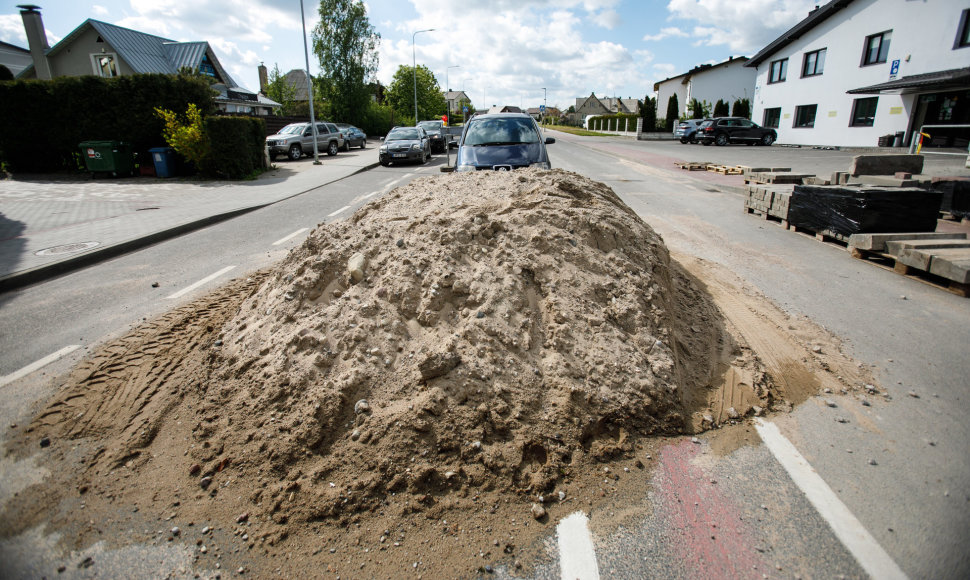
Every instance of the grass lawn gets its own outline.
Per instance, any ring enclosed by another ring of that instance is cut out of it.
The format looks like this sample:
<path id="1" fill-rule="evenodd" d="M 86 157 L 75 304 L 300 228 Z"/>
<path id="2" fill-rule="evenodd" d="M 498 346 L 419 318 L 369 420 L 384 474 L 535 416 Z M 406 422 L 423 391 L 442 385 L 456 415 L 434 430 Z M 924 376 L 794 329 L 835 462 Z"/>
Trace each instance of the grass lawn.
<path id="1" fill-rule="evenodd" d="M 616 136 L 605 133 L 591 131 L 580 128 L 560 125 L 543 125 L 543 127 L 576 135 L 583 136 Z"/>

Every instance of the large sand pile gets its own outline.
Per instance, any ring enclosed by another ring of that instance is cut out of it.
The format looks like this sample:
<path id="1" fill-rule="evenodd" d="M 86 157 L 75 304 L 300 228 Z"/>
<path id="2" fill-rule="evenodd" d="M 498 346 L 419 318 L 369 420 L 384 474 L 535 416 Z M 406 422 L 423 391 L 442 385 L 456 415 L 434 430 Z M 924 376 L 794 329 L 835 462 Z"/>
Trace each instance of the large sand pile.
<path id="1" fill-rule="evenodd" d="M 539 495 L 556 493 L 573 473 L 600 462 L 629 457 L 639 437 L 692 431 L 707 408 L 709 386 L 718 384 L 725 359 L 738 355 L 709 299 L 671 262 L 661 239 L 606 186 L 562 170 L 458 174 L 418 180 L 359 210 L 351 219 L 319 227 L 271 273 L 238 282 L 121 340 L 75 371 L 62 393 L 29 431 L 53 437 L 99 437 L 98 448 L 83 460 L 85 486 L 108 489 L 120 469 L 133 470 L 141 481 L 175 481 L 172 487 L 204 490 L 243 489 L 247 517 L 267 523 L 262 537 L 275 541 L 288 535 L 288 526 L 311 522 L 358 523 L 369 514 L 398 517 L 462 498 L 517 498 L 527 506 Z M 762 373 L 746 374 L 746 406 L 771 404 Z"/>

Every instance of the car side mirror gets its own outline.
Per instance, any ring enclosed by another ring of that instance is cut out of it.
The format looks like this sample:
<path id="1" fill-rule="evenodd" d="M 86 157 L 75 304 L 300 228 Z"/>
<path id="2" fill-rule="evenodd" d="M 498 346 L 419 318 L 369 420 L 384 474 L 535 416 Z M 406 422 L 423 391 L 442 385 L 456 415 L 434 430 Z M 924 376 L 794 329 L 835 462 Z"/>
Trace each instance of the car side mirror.
<path id="1" fill-rule="evenodd" d="M 545 140 L 545 144 L 552 144 L 556 142 L 556 139 L 552 137 L 546 137 Z"/>

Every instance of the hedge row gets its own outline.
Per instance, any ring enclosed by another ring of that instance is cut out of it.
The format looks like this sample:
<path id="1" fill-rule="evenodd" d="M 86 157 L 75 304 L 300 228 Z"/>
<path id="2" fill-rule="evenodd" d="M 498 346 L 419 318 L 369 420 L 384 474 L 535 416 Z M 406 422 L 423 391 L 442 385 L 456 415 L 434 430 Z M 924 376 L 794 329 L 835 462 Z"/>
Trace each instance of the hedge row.
<path id="1" fill-rule="evenodd" d="M 204 170 L 208 173 L 231 179 L 240 179 L 251 175 L 257 170 L 262 168 L 266 134 L 265 123 L 262 119 L 249 117 L 220 117 L 216 116 L 205 119 L 205 132 L 209 140 L 209 153 L 206 158 Z"/>
<path id="2" fill-rule="evenodd" d="M 162 122 L 154 113 L 155 106 L 184 113 L 189 103 L 196 103 L 205 117 L 215 110 L 213 94 L 206 81 L 198 77 L 154 74 L 124 76 L 108 79 L 92 76 L 62 77 L 49 81 L 28 81 L 0 82 L 0 159 L 12 172 L 31 173 L 55 172 L 65 170 L 76 171 L 82 168 L 78 144 L 88 140 L 116 140 L 129 142 L 140 160 L 149 160 L 148 149 L 166 145 L 162 137 Z"/>

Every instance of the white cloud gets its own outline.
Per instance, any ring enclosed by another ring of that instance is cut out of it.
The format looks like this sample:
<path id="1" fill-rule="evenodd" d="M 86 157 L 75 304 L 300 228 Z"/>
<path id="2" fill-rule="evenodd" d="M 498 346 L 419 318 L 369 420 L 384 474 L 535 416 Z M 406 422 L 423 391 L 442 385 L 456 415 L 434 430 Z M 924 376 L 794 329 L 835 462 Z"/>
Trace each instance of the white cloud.
<path id="1" fill-rule="evenodd" d="M 647 35 L 642 38 L 642 40 L 647 42 L 664 40 L 663 39 L 675 37 L 680 38 L 685 38 L 690 35 L 676 27 L 664 27 L 658 34 L 652 35 Z"/>
<path id="2" fill-rule="evenodd" d="M 6 42 L 23 48 L 27 48 L 27 40 L 26 35 L 21 17 L 17 14 L 5 14 L 0 16 L 0 41 Z"/>
<path id="3" fill-rule="evenodd" d="M 614 0 L 497 0 L 493 2 L 466 4 L 462 19 L 449 18 L 452 3 L 448 0 L 411 0 L 418 17 L 400 22 L 398 28 L 408 32 L 429 28 L 437 31 L 418 35 L 415 47 L 417 63 L 427 65 L 444 85 L 446 67 L 459 64 L 461 69 L 451 69 L 448 76 L 452 89 L 465 90 L 476 107 L 504 104 L 528 107 L 540 104 L 546 86 L 548 104 L 568 107 L 579 96 L 616 90 L 618 95 L 639 94 L 648 85 L 647 70 L 651 53 L 637 53 L 616 42 L 593 42 L 583 36 L 583 28 L 600 16 L 603 25 L 611 23 L 611 17 L 603 16 L 619 4 Z M 412 65 L 411 39 L 409 33 L 403 40 L 382 43 L 378 79 L 388 84 L 400 64 Z M 480 47 L 470 58 L 465 47 Z"/>
<path id="4" fill-rule="evenodd" d="M 671 17 L 696 22 L 692 32 L 697 46 L 727 46 L 730 50 L 741 53 L 755 52 L 769 43 L 782 33 L 807 16 L 809 11 L 817 4 L 819 0 L 748 0 L 742 3 L 735 0 L 670 0 L 668 7 Z"/>
<path id="5" fill-rule="evenodd" d="M 616 11 L 611 9 L 612 10 L 606 10 L 594 15 L 592 19 L 598 26 L 611 30 L 620 25 L 622 18 Z"/>
<path id="6" fill-rule="evenodd" d="M 110 15 L 111 13 L 108 8 L 100 5 L 92 5 L 91 10 L 94 15 L 99 18 L 104 18 Z"/>

